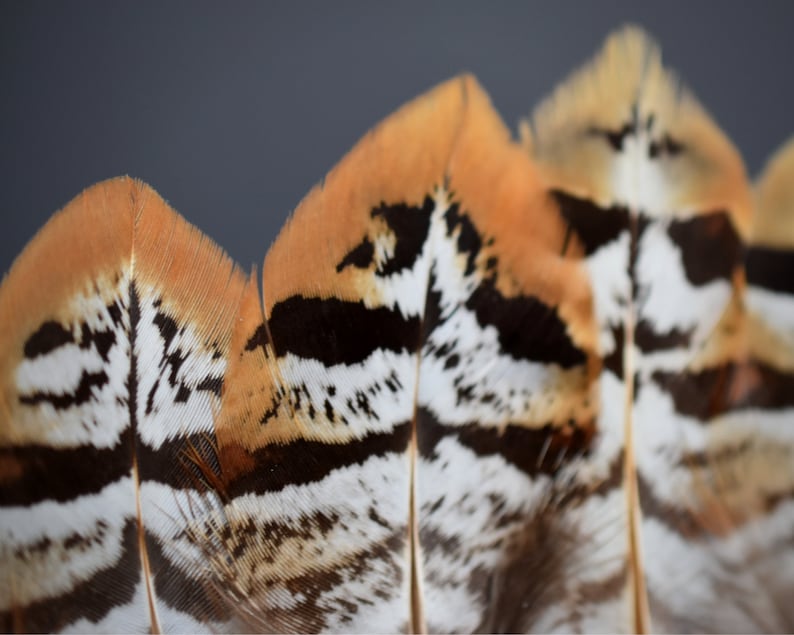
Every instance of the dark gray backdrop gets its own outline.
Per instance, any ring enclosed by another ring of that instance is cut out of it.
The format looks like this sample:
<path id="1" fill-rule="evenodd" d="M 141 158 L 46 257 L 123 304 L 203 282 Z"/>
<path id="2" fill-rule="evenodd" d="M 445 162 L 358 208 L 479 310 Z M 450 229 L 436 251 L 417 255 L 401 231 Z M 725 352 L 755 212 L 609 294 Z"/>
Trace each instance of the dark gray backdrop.
<path id="1" fill-rule="evenodd" d="M 666 61 L 678 71 L 742 151 L 751 172 L 756 174 L 769 154 L 794 132 L 794 2 L 703 2 L 694 0 L 647 4 L 631 2 L 392 2 L 200 2 L 0 1 L 0 272 L 7 270 L 13 258 L 53 212 L 90 183 L 127 173 L 147 181 L 186 217 L 222 245 L 244 266 L 259 265 L 279 226 L 299 200 L 367 129 L 402 103 L 465 69 L 476 74 L 511 128 L 567 73 L 589 57 L 611 29 L 630 21 L 645 27 L 662 44 Z"/>

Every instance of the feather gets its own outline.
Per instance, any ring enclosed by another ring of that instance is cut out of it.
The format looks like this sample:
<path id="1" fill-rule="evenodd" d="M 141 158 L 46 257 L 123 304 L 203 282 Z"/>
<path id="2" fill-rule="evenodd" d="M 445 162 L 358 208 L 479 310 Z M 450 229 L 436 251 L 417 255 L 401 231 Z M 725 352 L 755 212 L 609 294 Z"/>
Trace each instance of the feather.
<path id="1" fill-rule="evenodd" d="M 696 102 L 661 65 L 658 51 L 639 31 L 629 29 L 610 38 L 592 66 L 577 75 L 536 111 L 533 129 L 524 127 L 524 139 L 565 215 L 584 244 L 604 365 L 598 423 L 602 432 L 617 427 L 618 417 L 626 417 L 621 435 L 625 450 L 624 480 L 633 592 L 634 631 L 780 631 L 791 627 L 791 618 L 773 592 L 793 588 L 782 571 L 770 577 L 768 559 L 788 539 L 773 527 L 790 523 L 790 511 L 769 509 L 764 493 L 771 490 L 785 501 L 785 485 L 792 477 L 790 442 L 777 444 L 786 434 L 780 427 L 792 415 L 766 408 L 747 384 L 760 370 L 753 350 L 761 332 L 746 304 L 743 252 L 753 221 L 753 201 L 739 155 Z M 774 478 L 760 466 L 771 459 L 774 454 Z M 627 404 L 613 415 L 607 404 Z"/>
<path id="2" fill-rule="evenodd" d="M 587 403 L 593 377 L 587 354 L 568 332 L 560 314 L 570 314 L 586 343 L 589 331 L 576 311 L 588 306 L 583 289 L 552 284 L 576 272 L 559 254 L 564 233 L 526 155 L 514 143 L 475 80 L 465 77 L 448 82 L 401 110 L 368 135 L 302 203 L 269 252 L 263 268 L 264 312 L 255 310 L 253 301 L 238 321 L 218 435 L 220 465 L 231 501 L 225 510 L 234 538 L 226 551 L 244 554 L 218 581 L 220 588 L 242 585 L 248 613 L 262 618 L 255 627 L 278 630 L 453 631 L 485 628 L 495 569 L 505 565 L 504 542 L 542 522 L 552 505 L 552 475 L 581 457 L 592 435 L 592 407 Z M 538 234 L 527 239 L 513 231 L 515 221 L 538 225 Z M 329 230 L 344 225 L 346 238 L 328 241 Z M 530 295 L 534 279 L 547 288 Z M 294 551 L 314 556 L 296 559 Z"/>
<path id="3" fill-rule="evenodd" d="M 1 630 L 53 631 L 58 630 L 193 630 L 201 624 L 223 622 L 201 580 L 204 568 L 183 536 L 182 521 L 191 492 L 199 492 L 200 475 L 185 462 L 187 447 L 202 448 L 214 439 L 213 410 L 218 408 L 231 324 L 245 280 L 225 255 L 165 205 L 151 189 L 128 178 L 101 183 L 84 192 L 49 222 L 18 259 L 0 288 L 0 432 L 2 440 L 0 560 Z"/>
<path id="4" fill-rule="evenodd" d="M 247 630 L 269 632 L 782 631 L 794 627 L 787 599 L 794 588 L 794 476 L 791 385 L 794 366 L 791 269 L 794 145 L 782 152 L 753 191 L 737 150 L 662 62 L 657 47 L 637 28 L 613 34 L 593 62 L 561 85 L 512 139 L 482 88 L 469 75 L 450 80 L 400 109 L 367 134 L 300 204 L 265 257 L 261 274 L 248 277 L 142 184 L 126 179 L 95 185 L 53 219 L 20 256 L 0 290 L 0 533 L 2 622 L 7 630 Z"/>

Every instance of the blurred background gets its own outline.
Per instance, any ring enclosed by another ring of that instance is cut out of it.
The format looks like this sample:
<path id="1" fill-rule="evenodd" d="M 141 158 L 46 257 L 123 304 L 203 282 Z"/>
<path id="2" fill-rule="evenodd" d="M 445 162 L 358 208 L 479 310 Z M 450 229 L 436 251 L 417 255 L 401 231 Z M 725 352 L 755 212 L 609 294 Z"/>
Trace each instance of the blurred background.
<path id="1" fill-rule="evenodd" d="M 794 130 L 794 2 L 699 1 L 655 3 L 562 1 L 510 2 L 203 2 L 198 0 L 159 2 L 3 0 L 0 4 L 0 271 L 6 272 L 15 256 L 49 216 L 87 186 L 111 176 L 128 174 L 149 182 L 171 205 L 225 248 L 244 268 L 260 264 L 279 227 L 304 195 L 370 127 L 406 101 L 463 70 L 476 74 L 511 129 L 565 76 L 592 55 L 610 31 L 630 21 L 644 27 L 662 46 L 666 63 L 675 68 L 740 149 L 753 175 Z"/>

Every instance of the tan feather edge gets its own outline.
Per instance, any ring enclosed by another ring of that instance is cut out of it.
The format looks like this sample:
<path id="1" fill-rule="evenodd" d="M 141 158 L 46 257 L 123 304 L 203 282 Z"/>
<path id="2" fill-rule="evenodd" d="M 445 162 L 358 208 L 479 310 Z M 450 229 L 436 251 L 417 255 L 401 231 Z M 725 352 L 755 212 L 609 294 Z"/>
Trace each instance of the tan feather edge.
<path id="1" fill-rule="evenodd" d="M 758 180 L 755 190 L 756 206 L 758 211 L 755 216 L 751 242 L 755 245 L 785 249 L 791 249 L 794 245 L 794 137 L 777 151 L 767 163 Z"/>

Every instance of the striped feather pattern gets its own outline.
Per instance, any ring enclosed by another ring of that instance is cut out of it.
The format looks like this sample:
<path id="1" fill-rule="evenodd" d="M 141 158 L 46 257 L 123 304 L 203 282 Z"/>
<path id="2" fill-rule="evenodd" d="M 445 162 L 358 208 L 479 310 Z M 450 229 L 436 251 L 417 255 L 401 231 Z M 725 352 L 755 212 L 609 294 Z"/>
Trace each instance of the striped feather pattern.
<path id="1" fill-rule="evenodd" d="M 209 597 L 196 547 L 184 537 L 184 515 L 206 495 L 202 475 L 188 458 L 214 442 L 213 413 L 218 409 L 232 322 L 245 279 L 222 253 L 174 213 L 150 188 L 127 178 L 104 182 L 83 193 L 51 220 L 19 258 L 0 290 L 2 451 L 0 617 L 3 630 L 49 631 L 190 630 L 225 623 L 227 615 L 214 609 L 223 605 Z"/>
<path id="2" fill-rule="evenodd" d="M 247 276 L 143 184 L 123 178 L 93 186 L 53 218 L 20 256 L 0 289 L 0 625 L 6 630 L 349 632 L 780 632 L 794 628 L 789 598 L 794 588 L 794 320 L 794 288 L 788 280 L 794 242 L 794 145 L 783 149 L 753 188 L 735 148 L 661 61 L 659 50 L 640 32 L 630 27 L 611 36 L 597 57 L 541 103 L 515 142 L 475 80 L 468 75 L 449 81 L 403 107 L 366 135 L 300 204 L 267 254 L 261 273 Z"/>

